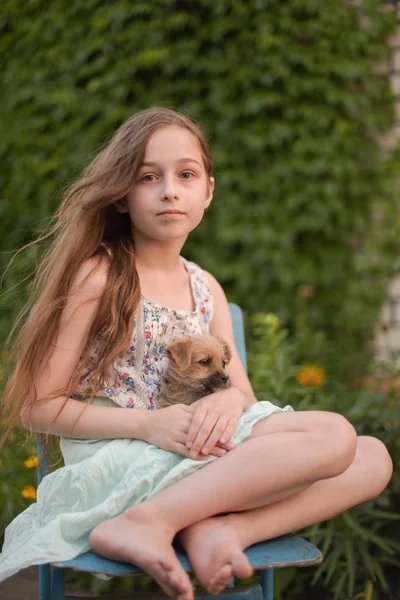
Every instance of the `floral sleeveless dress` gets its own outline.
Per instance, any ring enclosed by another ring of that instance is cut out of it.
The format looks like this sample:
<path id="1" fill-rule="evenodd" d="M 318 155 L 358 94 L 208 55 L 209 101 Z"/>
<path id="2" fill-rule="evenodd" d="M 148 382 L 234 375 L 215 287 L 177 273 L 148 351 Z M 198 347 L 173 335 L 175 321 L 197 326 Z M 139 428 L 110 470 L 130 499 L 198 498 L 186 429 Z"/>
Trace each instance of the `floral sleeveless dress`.
<path id="1" fill-rule="evenodd" d="M 161 377 L 167 366 L 168 360 L 165 355 L 165 347 L 175 339 L 186 335 L 208 333 L 213 313 L 213 298 L 203 270 L 197 265 L 181 257 L 185 267 L 189 274 L 192 294 L 195 306 L 195 311 L 174 310 L 148 299 L 142 295 L 140 304 L 134 319 L 133 335 L 131 344 L 122 357 L 113 364 L 114 373 L 109 373 L 109 385 L 97 393 L 97 397 L 107 399 L 124 408 L 141 408 L 152 409 L 157 408 L 157 400 L 161 387 Z M 75 398 L 84 399 L 85 381 L 81 386 L 83 393 L 75 394 Z M 89 361 L 93 360 L 97 350 L 95 346 Z"/>
<path id="2" fill-rule="evenodd" d="M 107 439 L 91 440 L 60 438 L 60 444 L 65 466 L 47 475 L 38 487 L 36 501 L 12 521 L 5 531 L 5 539 L 0 558 L 0 581 L 29 566 L 71 559 L 90 550 L 89 535 L 93 528 L 102 521 L 120 514 L 126 509 L 151 497 L 191 473 L 217 459 L 212 455 L 202 462 L 166 451 L 144 441 L 135 439 Z M 187 334 L 208 333 L 213 311 L 213 298 L 203 270 L 195 263 L 182 259 L 189 273 L 195 306 L 195 311 L 174 310 L 142 297 L 135 319 L 131 346 L 113 366 L 114 372 L 109 374 L 108 385 L 95 396 L 94 403 L 99 405 L 156 409 L 161 377 L 167 365 L 165 348 L 171 340 Z M 249 436 L 255 423 L 275 412 L 292 411 L 290 406 L 280 408 L 264 400 L 255 404 L 241 416 L 232 441 L 237 445 Z M 86 401 L 84 381 L 75 397 Z"/>

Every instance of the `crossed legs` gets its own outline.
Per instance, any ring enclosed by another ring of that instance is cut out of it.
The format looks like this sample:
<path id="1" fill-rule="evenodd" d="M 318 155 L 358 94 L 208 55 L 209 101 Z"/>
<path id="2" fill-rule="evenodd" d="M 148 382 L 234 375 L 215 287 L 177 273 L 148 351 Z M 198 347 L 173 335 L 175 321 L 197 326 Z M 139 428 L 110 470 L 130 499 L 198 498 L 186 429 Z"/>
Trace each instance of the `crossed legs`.
<path id="1" fill-rule="evenodd" d="M 301 491 L 263 507 L 207 518 L 186 528 L 179 534 L 181 543 L 185 548 L 201 585 L 214 595 L 220 593 L 229 582 L 233 574 L 237 576 L 250 577 L 252 570 L 242 550 L 255 543 L 273 538 L 331 518 L 354 506 L 377 496 L 383 491 L 391 477 L 391 463 L 384 445 L 377 439 L 365 436 L 358 438 L 356 454 L 353 462 L 342 474 L 315 482 Z"/>
<path id="2" fill-rule="evenodd" d="M 129 509 L 119 516 L 103 522 L 91 532 L 90 542 L 95 551 L 104 556 L 137 564 L 152 575 L 168 594 L 181 600 L 192 600 L 193 592 L 189 578 L 180 565 L 170 544 L 177 533 L 189 555 L 199 581 L 211 593 L 218 594 L 234 574 L 239 577 L 248 577 L 252 571 L 243 552 L 244 547 L 261 540 L 274 537 L 331 517 L 380 493 L 386 486 L 392 474 L 391 460 L 383 444 L 373 438 L 357 438 L 354 428 L 342 416 L 332 413 L 311 411 L 294 413 L 276 413 L 256 424 L 251 435 L 235 449 L 141 504 Z"/>

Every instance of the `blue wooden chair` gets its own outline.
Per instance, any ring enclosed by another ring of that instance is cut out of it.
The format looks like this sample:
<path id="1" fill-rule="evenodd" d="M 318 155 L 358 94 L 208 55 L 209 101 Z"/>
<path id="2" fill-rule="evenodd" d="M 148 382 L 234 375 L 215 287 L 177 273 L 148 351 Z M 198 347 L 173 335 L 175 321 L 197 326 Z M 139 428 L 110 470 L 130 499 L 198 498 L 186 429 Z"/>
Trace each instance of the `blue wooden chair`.
<path id="1" fill-rule="evenodd" d="M 195 596 L 199 600 L 213 600 L 211 599 L 230 600 L 273 600 L 274 594 L 274 568 L 294 566 L 307 566 L 319 564 L 322 560 L 322 554 L 315 546 L 301 538 L 291 534 L 250 546 L 245 552 L 255 570 L 261 570 L 261 584 L 243 586 L 228 590 L 216 597 L 210 596 L 200 592 Z M 39 576 L 40 600 L 73 600 L 73 596 L 64 596 L 64 575 L 65 569 L 69 569 L 110 576 L 132 576 L 143 574 L 142 570 L 131 564 L 111 561 L 101 557 L 93 552 L 86 552 L 69 561 L 49 564 L 39 565 Z M 247 370 L 244 330 L 241 310 L 238 305 L 229 304 L 234 328 L 235 343 L 244 366 Z M 165 594 L 132 593 L 132 600 L 166 598 Z M 181 549 L 177 549 L 177 555 L 182 565 L 187 572 L 193 571 L 187 556 Z M 44 461 L 42 467 L 38 473 L 38 484 L 46 473 L 48 462 Z M 38 443 L 38 455 L 41 447 Z M 95 599 L 100 600 L 101 596 Z"/>

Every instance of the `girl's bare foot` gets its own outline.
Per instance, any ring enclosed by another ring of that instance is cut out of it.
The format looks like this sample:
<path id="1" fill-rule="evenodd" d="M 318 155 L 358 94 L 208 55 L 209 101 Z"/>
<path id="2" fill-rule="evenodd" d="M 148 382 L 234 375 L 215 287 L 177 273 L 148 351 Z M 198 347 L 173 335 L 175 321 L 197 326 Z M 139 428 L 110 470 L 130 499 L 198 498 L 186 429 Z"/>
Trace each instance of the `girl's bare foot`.
<path id="1" fill-rule="evenodd" d="M 232 515 L 210 517 L 209 518 L 194 524 L 179 533 L 179 538 L 188 555 L 196 575 L 202 587 L 212 594 L 217 596 L 230 582 L 233 575 L 239 578 L 249 578 L 254 571 L 243 551 L 245 547 L 244 540 L 239 539 L 234 523 Z"/>
<path id="2" fill-rule="evenodd" d="M 127 510 L 119 516 L 106 520 L 93 529 L 90 535 L 89 541 L 94 551 L 103 557 L 113 560 L 132 563 L 139 567 L 151 575 L 168 595 L 179 600 L 193 600 L 193 589 L 189 577 L 179 562 L 172 546 L 172 541 L 174 533 L 168 523 L 159 518 L 158 514 L 150 511 L 141 505 L 137 505 Z"/>

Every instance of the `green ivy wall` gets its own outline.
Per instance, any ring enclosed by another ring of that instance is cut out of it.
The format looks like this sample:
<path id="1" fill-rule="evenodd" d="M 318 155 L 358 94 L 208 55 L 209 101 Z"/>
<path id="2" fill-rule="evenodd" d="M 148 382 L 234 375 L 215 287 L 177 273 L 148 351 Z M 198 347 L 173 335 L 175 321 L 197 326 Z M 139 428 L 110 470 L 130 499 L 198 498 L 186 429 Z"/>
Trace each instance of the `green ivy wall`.
<path id="1" fill-rule="evenodd" d="M 377 140 L 393 123 L 393 102 L 388 77 L 376 72 L 376 65 L 388 59 L 388 37 L 395 25 L 395 16 L 377 0 L 350 3 L 333 0 L 144 0 L 29 1 L 3 0 L 0 12 L 0 60 L 2 88 L 0 154 L 0 263 L 7 264 L 11 251 L 32 239 L 60 202 L 62 192 L 110 134 L 137 109 L 154 105 L 169 106 L 184 110 L 200 121 L 212 144 L 216 167 L 216 190 L 211 208 L 182 253 L 213 273 L 223 285 L 230 300 L 238 302 L 247 312 L 275 311 L 294 332 L 299 326 L 299 303 L 310 334 L 309 352 L 315 352 L 313 332 L 319 332 L 325 341 L 332 370 L 340 365 L 344 376 L 361 368 L 390 274 L 399 231 L 396 207 L 394 154 L 382 156 Z M 36 253 L 30 249 L 20 256 L 6 277 L 3 292 L 31 273 Z M 4 335 L 24 293 L 25 285 L 0 300 L 3 313 L 0 335 Z M 306 305 L 299 296 L 299 286 L 312 286 Z"/>

